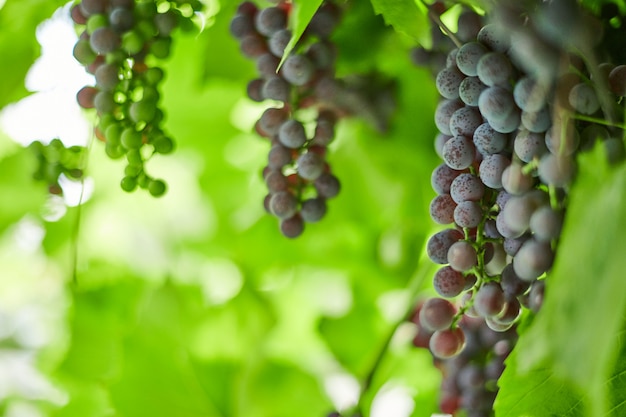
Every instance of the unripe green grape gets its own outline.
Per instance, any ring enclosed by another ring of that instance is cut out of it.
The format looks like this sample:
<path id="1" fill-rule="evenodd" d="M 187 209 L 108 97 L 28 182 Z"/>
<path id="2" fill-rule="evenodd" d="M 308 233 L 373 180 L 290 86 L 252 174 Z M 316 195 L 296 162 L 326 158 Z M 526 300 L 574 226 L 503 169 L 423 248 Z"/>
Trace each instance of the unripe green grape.
<path id="1" fill-rule="evenodd" d="M 142 101 L 132 103 L 129 110 L 131 121 L 132 119 L 135 123 L 144 122 L 148 123 L 152 121 L 155 115 L 156 111 L 156 103 L 150 100 L 140 100 Z"/>
<path id="2" fill-rule="evenodd" d="M 126 154 L 126 158 L 129 164 L 129 165 L 136 166 L 142 166 L 143 164 L 143 159 L 141 153 L 138 149 L 129 149 Z"/>
<path id="3" fill-rule="evenodd" d="M 124 149 L 119 145 L 115 145 L 110 143 L 106 143 L 105 146 L 105 151 L 107 155 L 109 158 L 114 159 L 118 159 L 122 157 L 125 153 Z"/>
<path id="4" fill-rule="evenodd" d="M 135 23 L 134 13 L 130 10 L 122 7 L 118 7 L 113 9 L 109 15 L 110 23 L 111 27 L 116 31 L 121 33 L 126 31 L 132 29 Z"/>
<path id="5" fill-rule="evenodd" d="M 125 168 L 124 172 L 126 176 L 137 177 L 143 170 L 143 165 L 127 165 Z"/>
<path id="6" fill-rule="evenodd" d="M 92 34 L 95 30 L 99 28 L 108 26 L 108 21 L 107 17 L 103 14 L 94 14 L 89 17 L 86 24 L 86 30 L 88 34 Z"/>
<path id="7" fill-rule="evenodd" d="M 152 179 L 142 171 L 137 177 L 137 183 L 139 187 L 143 189 L 147 189 Z"/>
<path id="8" fill-rule="evenodd" d="M 148 188 L 149 193 L 154 197 L 159 197 L 163 195 L 166 191 L 166 183 L 163 181 L 159 179 L 153 179 L 149 181 Z"/>
<path id="9" fill-rule="evenodd" d="M 144 45 L 144 41 L 141 35 L 135 31 L 126 32 L 122 37 L 121 45 L 122 49 L 130 55 L 138 54 L 142 50 Z"/>
<path id="10" fill-rule="evenodd" d="M 153 141 L 152 143 L 154 147 L 156 152 L 162 154 L 167 154 L 173 151 L 174 147 L 174 143 L 171 138 L 164 135 L 158 135 Z"/>
<path id="11" fill-rule="evenodd" d="M 164 13 L 159 13 L 154 17 L 154 21 L 158 31 L 161 36 L 169 36 L 173 30 L 177 27 L 179 22 L 179 18 L 173 8 Z"/>
<path id="12" fill-rule="evenodd" d="M 124 129 L 122 125 L 118 123 L 114 123 L 107 127 L 104 133 L 106 138 L 107 142 L 112 144 L 117 145 L 121 143 L 121 136 Z"/>
<path id="13" fill-rule="evenodd" d="M 138 184 L 137 181 L 137 177 L 133 176 L 125 176 L 121 181 L 120 185 L 123 190 L 127 192 L 131 192 L 135 190 L 136 189 Z"/>
<path id="14" fill-rule="evenodd" d="M 143 141 L 141 133 L 136 131 L 133 127 L 128 127 L 122 132 L 121 137 L 121 143 L 124 148 L 129 149 L 137 149 L 141 147 Z"/>
<path id="15" fill-rule="evenodd" d="M 157 84 L 163 80 L 164 76 L 164 71 L 159 67 L 150 67 L 143 75 L 143 77 L 145 81 L 148 85 L 153 86 Z"/>
<path id="16" fill-rule="evenodd" d="M 171 40 L 170 38 L 161 38 L 163 39 L 158 39 L 152 43 L 150 47 L 150 51 L 156 58 L 163 59 L 167 58 L 170 54 Z"/>
<path id="17" fill-rule="evenodd" d="M 153 18 L 157 13 L 157 8 L 156 3 L 152 1 L 146 2 L 139 2 L 135 4 L 135 10 L 137 15 L 143 18 Z"/>

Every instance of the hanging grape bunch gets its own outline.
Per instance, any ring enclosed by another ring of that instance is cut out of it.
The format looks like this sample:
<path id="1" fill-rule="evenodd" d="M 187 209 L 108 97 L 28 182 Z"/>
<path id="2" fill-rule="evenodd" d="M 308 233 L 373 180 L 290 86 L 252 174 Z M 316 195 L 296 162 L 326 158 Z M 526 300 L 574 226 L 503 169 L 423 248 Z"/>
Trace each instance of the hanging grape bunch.
<path id="1" fill-rule="evenodd" d="M 335 123 L 340 115 L 340 110 L 332 106 L 332 98 L 337 88 L 337 82 L 334 78 L 335 51 L 328 38 L 339 20 L 340 14 L 338 7 L 331 3 L 324 3 L 317 11 L 303 36 L 277 72 L 279 63 L 292 36 L 288 23 L 292 5 L 284 1 L 260 10 L 252 2 L 244 2 L 239 7 L 230 27 L 232 35 L 239 40 L 242 53 L 247 57 L 255 60 L 259 78 L 251 81 L 248 86 L 248 97 L 259 102 L 270 100 L 280 104 L 265 110 L 256 125 L 256 132 L 271 141 L 267 165 L 262 173 L 269 192 L 264 201 L 266 210 L 280 219 L 280 229 L 283 235 L 293 239 L 303 232 L 305 223 L 317 222 L 324 217 L 327 209 L 326 201 L 339 194 L 340 184 L 326 160 L 327 147 L 334 138 Z M 314 111 L 313 118 L 304 119 L 298 110 L 305 109 Z"/>
<path id="2" fill-rule="evenodd" d="M 122 189 L 129 192 L 139 187 L 146 189 L 154 196 L 162 196 L 166 190 L 166 183 L 147 174 L 144 164 L 154 154 L 167 154 L 173 151 L 174 143 L 162 127 L 164 114 L 159 105 L 160 94 L 159 86 L 164 76 L 163 70 L 151 62 L 169 57 L 172 40 L 171 34 L 178 27 L 184 28 L 194 27 L 191 19 L 195 12 L 201 9 L 201 2 L 194 0 L 84 0 L 72 7 L 71 16 L 78 28 L 82 31 L 73 51 L 75 58 L 86 67 L 88 73 L 95 75 L 95 86 L 86 86 L 77 93 L 78 103 L 85 109 L 95 108 L 98 116 L 97 126 L 95 130 L 96 137 L 104 142 L 107 155 L 112 159 L 125 158 L 127 163 L 121 185 Z"/>
<path id="3" fill-rule="evenodd" d="M 472 415 L 490 416 L 497 388 L 495 383 L 503 369 L 502 362 L 515 342 L 515 327 L 525 308 L 537 312 L 541 306 L 547 277 L 557 254 L 558 242 L 566 211 L 569 187 L 575 179 L 577 154 L 598 145 L 604 147 L 609 161 L 616 163 L 624 159 L 623 133 L 619 127 L 623 110 L 618 103 L 625 94 L 626 66 L 597 62 L 602 44 L 597 35 L 599 22 L 572 1 L 561 0 L 537 5 L 532 10 L 521 10 L 516 3 L 504 3 L 494 9 L 492 22 L 482 26 L 480 17 L 470 9 L 460 13 L 458 32 L 443 42 L 439 25 L 435 27 L 436 38 L 431 50 L 418 47 L 412 51 L 413 62 L 430 67 L 445 62 L 436 73 L 435 82 L 441 98 L 435 113 L 435 123 L 439 131 L 434 147 L 443 161 L 433 172 L 430 182 L 437 195 L 431 202 L 430 211 L 433 221 L 449 227 L 431 236 L 426 251 L 434 263 L 442 265 L 433 278 L 434 289 L 439 296 L 426 301 L 414 316 L 419 332 L 414 342 L 416 346 L 429 348 L 444 375 L 439 407 L 448 414 L 462 408 Z M 440 25 L 438 16 L 445 10 L 438 2 L 429 12 Z M 496 353 L 496 346 L 503 346 L 506 341 L 506 349 Z"/>
<path id="4" fill-rule="evenodd" d="M 39 141 L 32 142 L 29 147 L 35 155 L 37 162 L 37 167 L 33 175 L 34 179 L 46 182 L 50 194 L 63 195 L 63 189 L 61 185 L 61 177 L 64 176 L 67 180 L 77 181 L 82 179 L 84 174 L 83 168 L 86 155 L 86 148 L 81 146 L 74 146 L 66 147 L 60 139 L 56 138 L 49 143 L 45 144 Z"/>

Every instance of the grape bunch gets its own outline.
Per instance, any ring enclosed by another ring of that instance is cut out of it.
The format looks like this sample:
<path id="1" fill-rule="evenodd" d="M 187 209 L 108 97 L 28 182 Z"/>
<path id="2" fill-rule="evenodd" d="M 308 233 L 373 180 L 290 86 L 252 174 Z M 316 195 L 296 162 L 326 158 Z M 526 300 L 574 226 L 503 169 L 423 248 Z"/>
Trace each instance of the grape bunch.
<path id="1" fill-rule="evenodd" d="M 515 326 L 504 332 L 496 332 L 486 325 L 484 320 L 464 316 L 460 319 L 457 329 L 463 330 L 456 335 L 446 336 L 446 333 L 433 334 L 438 329 L 444 329 L 448 326 L 442 318 L 452 319 L 457 311 L 457 307 L 449 301 L 441 298 L 431 298 L 420 304 L 410 319 L 417 327 L 418 331 L 413 341 L 414 346 L 440 352 L 451 347 L 450 353 L 456 350 L 458 345 L 449 342 L 461 336 L 464 341 L 464 348 L 459 353 L 449 357 L 433 357 L 434 365 L 441 371 L 443 376 L 439 398 L 439 407 L 443 413 L 454 414 L 460 409 L 465 410 L 468 416 L 489 416 L 498 390 L 497 382 L 504 369 L 504 361 L 515 345 L 517 338 Z"/>
<path id="2" fill-rule="evenodd" d="M 144 165 L 154 154 L 167 154 L 173 151 L 174 143 L 162 126 L 165 115 L 159 105 L 160 94 L 159 87 L 164 77 L 164 71 L 151 62 L 167 58 L 172 44 L 172 34 L 177 28 L 188 29 L 193 27 L 192 17 L 203 5 L 197 0 L 83 0 L 71 7 L 71 17 L 81 32 L 73 51 L 74 57 L 85 67 L 87 72 L 95 76 L 95 86 L 86 86 L 77 92 L 77 100 L 80 106 L 86 109 L 96 108 L 98 120 L 95 130 L 96 137 L 105 143 L 106 154 L 113 159 L 125 158 L 127 163 L 121 185 L 122 190 L 130 192 L 139 187 L 148 190 L 152 196 L 162 196 L 166 190 L 166 183 L 147 174 Z"/>
<path id="3" fill-rule="evenodd" d="M 264 201 L 265 209 L 280 220 L 280 230 L 286 237 L 295 238 L 303 232 L 305 223 L 317 222 L 325 216 L 327 209 L 327 200 L 336 196 L 340 190 L 340 182 L 332 172 L 326 159 L 327 147 L 334 139 L 335 125 L 343 111 L 332 103 L 341 84 L 334 76 L 335 49 L 329 38 L 340 19 L 340 9 L 331 2 L 324 2 L 314 15 L 303 36 L 278 70 L 279 63 L 292 36 L 288 23 L 292 3 L 280 1 L 277 5 L 261 9 L 249 1 L 240 4 L 230 26 L 231 34 L 239 41 L 242 53 L 247 57 L 255 60 L 259 78 L 252 80 L 247 87 L 248 96 L 254 101 L 261 102 L 271 100 L 274 105 L 263 112 L 255 127 L 257 133 L 271 142 L 267 164 L 262 173 L 269 192 Z"/>
<path id="4" fill-rule="evenodd" d="M 476 364 L 475 350 L 470 342 L 476 329 L 466 323 L 477 321 L 512 344 L 510 337 L 525 309 L 537 312 L 542 305 L 547 275 L 553 265 L 567 206 L 569 189 L 576 176 L 576 155 L 597 146 L 603 146 L 610 163 L 622 162 L 625 154 L 621 121 L 624 113 L 622 97 L 626 95 L 626 66 L 609 64 L 610 56 L 601 56 L 607 62 L 597 65 L 595 51 L 601 44 L 593 29 L 598 22 L 574 2 L 559 0 L 521 11 L 511 2 L 493 10 L 494 20 L 476 30 L 474 19 L 468 28 L 460 18 L 458 36 L 452 35 L 455 44 L 434 79 L 441 98 L 435 112 L 435 123 L 439 131 L 435 141 L 435 150 L 443 161 L 432 172 L 431 183 L 436 195 L 430 205 L 431 219 L 447 228 L 434 234 L 426 244 L 429 259 L 441 266 L 432 279 L 437 296 L 426 301 L 419 314 L 420 335 L 415 345 L 428 346 L 436 360 L 471 357 L 470 363 Z M 577 36 L 565 37 L 558 23 L 565 12 L 576 23 Z M 452 409 L 475 410 L 461 399 Z M 456 374 L 445 365 L 442 391 L 446 393 L 447 373 Z M 476 413 L 470 415 L 490 415 L 490 408 Z M 475 34 L 471 40 L 466 37 L 466 32 Z M 470 10 L 460 16 L 472 15 Z M 457 388 L 464 384 L 457 380 Z"/>
<path id="5" fill-rule="evenodd" d="M 77 181 L 82 179 L 84 175 L 83 167 L 86 155 L 86 148 L 82 146 L 74 146 L 66 147 L 60 139 L 56 138 L 49 143 L 45 144 L 39 141 L 32 142 L 29 147 L 33 152 L 37 161 L 37 166 L 33 176 L 35 180 L 47 182 L 49 194 L 62 195 L 63 190 L 60 184 L 60 178 L 63 176 L 69 180 Z"/>

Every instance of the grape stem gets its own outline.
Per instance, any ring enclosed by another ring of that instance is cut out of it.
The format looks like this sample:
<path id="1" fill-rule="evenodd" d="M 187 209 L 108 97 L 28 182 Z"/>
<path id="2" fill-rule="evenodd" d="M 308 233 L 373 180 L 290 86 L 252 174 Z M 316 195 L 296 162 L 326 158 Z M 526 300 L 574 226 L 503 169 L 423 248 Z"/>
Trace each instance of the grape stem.
<path id="1" fill-rule="evenodd" d="M 447 26 L 434 11 L 432 7 L 423 0 L 420 2 L 426 7 L 428 11 L 428 15 L 431 20 L 438 25 L 440 29 L 444 31 L 444 32 L 453 42 L 457 48 L 460 48 L 463 44 Z"/>

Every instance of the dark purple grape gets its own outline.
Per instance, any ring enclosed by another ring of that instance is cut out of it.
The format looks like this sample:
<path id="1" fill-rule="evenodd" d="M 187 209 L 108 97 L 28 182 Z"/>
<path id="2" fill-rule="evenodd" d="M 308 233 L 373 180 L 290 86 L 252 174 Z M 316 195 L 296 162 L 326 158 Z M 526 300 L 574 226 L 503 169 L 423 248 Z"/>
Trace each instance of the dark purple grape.
<path id="1" fill-rule="evenodd" d="M 262 88 L 265 81 L 262 79 L 254 79 L 249 82 L 246 89 L 248 97 L 252 100 L 257 102 L 261 102 L 265 99 L 262 93 Z"/>
<path id="2" fill-rule="evenodd" d="M 256 33 L 252 33 L 244 36 L 241 40 L 240 47 L 242 54 L 248 58 L 253 59 L 258 57 L 268 52 L 268 48 L 266 40 L 261 36 Z"/>
<path id="3" fill-rule="evenodd" d="M 538 133 L 534 133 L 527 130 L 520 130 L 514 140 L 514 150 L 516 155 L 524 162 L 529 163 L 536 157 L 541 157 L 548 151 L 545 142 L 544 135 Z"/>
<path id="4" fill-rule="evenodd" d="M 433 279 L 433 286 L 436 292 L 441 296 L 447 298 L 452 298 L 457 296 L 465 289 L 466 281 L 462 273 L 455 270 L 449 266 L 445 266 L 437 271 Z M 430 330 L 440 330 L 434 328 Z"/>
<path id="5" fill-rule="evenodd" d="M 282 78 L 277 76 L 271 76 L 264 81 L 261 88 L 261 96 L 265 99 L 278 100 L 276 101 L 289 102 L 290 100 L 291 88 L 288 82 Z"/>
<path id="6" fill-rule="evenodd" d="M 84 16 L 88 17 L 92 15 L 98 14 L 102 14 L 106 11 L 107 1 L 105 0 L 83 0 L 78 4 Z"/>
<path id="7" fill-rule="evenodd" d="M 248 14 L 236 14 L 230 22 L 229 30 L 232 36 L 238 39 L 242 39 L 248 35 L 255 34 L 256 30 L 254 24 L 253 16 Z"/>
<path id="8" fill-rule="evenodd" d="M 436 85 L 437 89 L 442 96 L 447 99 L 455 99 L 459 97 L 459 86 L 465 77 L 456 66 L 451 67 L 447 67 L 443 69 L 437 74 L 436 81 Z"/>
<path id="9" fill-rule="evenodd" d="M 336 57 L 335 51 L 332 45 L 328 42 L 321 41 L 312 44 L 307 48 L 306 54 L 314 64 L 316 68 L 324 70 L 332 69 L 334 65 Z"/>
<path id="10" fill-rule="evenodd" d="M 316 12 L 309 23 L 307 30 L 324 39 L 329 37 L 337 25 L 340 17 L 339 9 L 333 3 L 324 3 Z"/>
<path id="11" fill-rule="evenodd" d="M 435 111 L 435 123 L 439 131 L 444 134 L 451 136 L 450 127 L 450 119 L 455 111 L 465 106 L 460 100 L 444 100 L 439 102 Z"/>
<path id="12" fill-rule="evenodd" d="M 94 108 L 95 104 L 94 103 L 95 98 L 98 93 L 98 89 L 94 87 L 89 86 L 85 86 L 80 89 L 77 93 L 76 98 L 77 96 L 77 101 L 80 106 L 85 109 L 89 109 Z"/>
<path id="13" fill-rule="evenodd" d="M 461 170 L 468 168 L 474 161 L 476 150 L 472 141 L 464 136 L 456 136 L 447 141 L 444 145 L 443 150 L 443 158 L 446 164 L 452 169 Z"/>
<path id="14" fill-rule="evenodd" d="M 282 172 L 277 170 L 271 170 L 265 177 L 265 182 L 270 193 L 273 194 L 277 193 L 281 191 L 287 191 L 289 184 L 288 179 L 284 176 Z"/>
<path id="15" fill-rule="evenodd" d="M 278 7 L 269 7 L 260 10 L 256 15 L 254 21 L 256 29 L 259 33 L 266 36 L 270 36 L 281 29 L 285 29 L 287 24 L 287 16 L 284 10 Z"/>
<path id="16" fill-rule="evenodd" d="M 508 135 L 495 131 L 489 123 L 482 123 L 475 131 L 473 137 L 473 142 L 478 152 L 479 152 L 484 156 L 498 153 L 507 148 L 508 142 Z"/>
<path id="17" fill-rule="evenodd" d="M 458 22 L 458 30 L 456 34 L 457 38 L 464 42 L 468 42 L 476 38 L 479 32 L 482 27 L 482 21 L 481 16 L 476 13 L 472 10 L 465 10 L 459 15 Z"/>
<path id="18" fill-rule="evenodd" d="M 504 208 L 501 213 L 505 222 L 512 231 L 517 232 L 520 236 L 529 229 L 530 219 L 535 210 L 548 202 L 548 197 L 546 193 L 540 190 L 533 190 L 533 191 L 517 196 L 511 197 Z"/>
<path id="19" fill-rule="evenodd" d="M 324 158 L 317 154 L 313 152 L 308 152 L 299 156 L 296 162 L 297 170 L 300 177 L 310 181 L 314 181 L 323 173 L 325 164 Z"/>
<path id="20" fill-rule="evenodd" d="M 529 282 L 521 279 L 516 275 L 512 262 L 503 269 L 501 276 L 500 284 L 504 292 L 505 296 L 507 300 L 520 296 L 526 292 L 530 286 Z"/>
<path id="21" fill-rule="evenodd" d="M 454 201 L 458 204 L 464 201 L 479 201 L 483 196 L 485 191 L 484 186 L 480 179 L 475 175 L 468 173 L 462 173 L 454 179 L 450 187 L 450 194 Z"/>
<path id="22" fill-rule="evenodd" d="M 318 198 L 307 199 L 302 202 L 302 206 L 300 212 L 300 214 L 303 220 L 308 223 L 316 222 L 322 219 L 326 213 L 327 209 L 326 200 L 323 198 L 318 197 Z"/>
<path id="23" fill-rule="evenodd" d="M 626 96 L 626 65 L 618 65 L 610 71 L 609 78 L 609 85 L 611 92 L 620 97 Z"/>
<path id="24" fill-rule="evenodd" d="M 477 64 L 476 70 L 476 74 L 483 83 L 488 86 L 506 86 L 509 84 L 509 80 L 514 76 L 513 67 L 508 57 L 502 53 L 494 52 L 490 52 L 481 56 Z"/>
<path id="25" fill-rule="evenodd" d="M 274 144 L 270 150 L 268 156 L 268 165 L 270 169 L 279 170 L 292 162 L 292 154 L 291 150 L 280 144 Z"/>
<path id="26" fill-rule="evenodd" d="M 100 27 L 93 32 L 90 37 L 90 45 L 93 51 L 101 55 L 105 55 L 109 53 L 114 51 L 119 48 L 121 42 L 120 37 L 116 34 L 114 30 L 108 27 Z"/>
<path id="27" fill-rule="evenodd" d="M 479 97 L 478 106 L 482 114 L 491 124 L 496 121 L 503 121 L 507 119 L 516 108 L 511 92 L 508 90 L 499 86 L 493 86 L 484 90 Z"/>
<path id="28" fill-rule="evenodd" d="M 553 262 L 554 256 L 549 242 L 541 242 L 534 239 L 528 239 L 522 246 L 517 253 L 513 261 L 514 271 L 520 279 L 531 282 L 539 277 L 551 267 Z"/>
<path id="29" fill-rule="evenodd" d="M 429 257 L 434 263 L 441 264 L 448 264 L 447 255 L 448 251 L 451 245 L 464 237 L 462 233 L 455 229 L 447 229 L 437 233 L 430 237 L 427 244 L 427 253 Z"/>
<path id="30" fill-rule="evenodd" d="M 467 272 L 477 265 L 477 253 L 473 246 L 469 242 L 463 241 L 457 241 L 450 246 L 447 256 L 450 267 L 459 272 Z"/>
<path id="31" fill-rule="evenodd" d="M 474 306 L 479 315 L 486 318 L 489 317 L 493 317 L 499 315 L 505 307 L 506 300 L 504 292 L 499 283 L 492 281 L 484 284 L 479 288 L 475 295 L 474 302 Z"/>
<path id="32" fill-rule="evenodd" d="M 444 359 L 452 357 L 458 354 L 462 351 L 465 344 L 465 336 L 463 330 L 459 327 L 454 329 L 447 329 L 435 331 L 431 337 L 429 347 L 433 355 L 439 358 Z"/>
<path id="33" fill-rule="evenodd" d="M 479 32 L 477 36 L 477 40 L 481 43 L 486 46 L 490 49 L 497 52 L 504 53 L 507 51 L 510 45 L 510 40 L 508 34 L 494 23 L 490 23 L 482 27 Z"/>
<path id="34" fill-rule="evenodd" d="M 264 78 L 275 77 L 279 62 L 279 58 L 269 53 L 265 53 L 258 57 L 256 63 L 257 72 Z"/>
<path id="35" fill-rule="evenodd" d="M 135 19 L 133 11 L 127 8 L 118 7 L 113 9 L 112 9 L 109 15 L 109 22 L 111 26 L 116 32 L 121 33 L 129 30 L 133 28 L 135 24 Z"/>
<path id="36" fill-rule="evenodd" d="M 444 163 L 443 163 L 436 167 L 431 176 L 431 185 L 434 191 L 438 194 L 449 194 L 451 185 L 453 180 L 463 172 L 451 168 Z"/>
<path id="37" fill-rule="evenodd" d="M 480 223 L 482 219 L 483 215 L 483 210 L 479 203 L 472 201 L 463 201 L 456 206 L 454 210 L 453 217 L 454 222 L 460 227 L 467 228 L 472 228 L 477 227 Z"/>
<path id="38" fill-rule="evenodd" d="M 532 283 L 529 295 L 529 299 L 528 301 L 529 307 L 533 312 L 537 313 L 540 309 L 543 303 L 544 296 L 545 290 L 545 280 L 537 280 Z"/>
<path id="39" fill-rule="evenodd" d="M 286 122 L 288 117 L 288 113 L 285 109 L 271 108 L 267 108 L 264 112 L 259 120 L 259 124 L 262 130 L 271 136 L 278 134 L 280 129 Z"/>
<path id="40" fill-rule="evenodd" d="M 519 109 L 515 108 L 509 115 L 506 119 L 500 120 L 488 120 L 493 129 L 501 133 L 511 133 L 518 129 L 521 119 L 521 114 Z"/>
<path id="41" fill-rule="evenodd" d="M 539 241 L 548 242 L 559 237 L 560 235 L 563 222 L 563 213 L 552 209 L 548 204 L 537 209 L 532 215 L 530 221 L 530 229 L 533 233 L 533 237 Z"/>
<path id="42" fill-rule="evenodd" d="M 316 69 L 310 59 L 303 55 L 290 55 L 285 61 L 280 71 L 283 77 L 289 82 L 294 85 L 299 86 L 306 84 L 311 80 Z"/>
<path id="43" fill-rule="evenodd" d="M 292 149 L 296 149 L 301 147 L 307 140 L 304 127 L 301 122 L 294 119 L 289 119 L 280 125 L 278 132 L 278 138 L 281 143 L 285 146 Z"/>
<path id="44" fill-rule="evenodd" d="M 108 64 L 104 63 L 106 64 L 101 65 L 96 69 L 95 74 L 96 83 L 99 88 L 104 91 L 111 91 L 115 89 L 118 85 L 120 81 L 119 74 L 119 67 L 115 64 Z"/>
<path id="45" fill-rule="evenodd" d="M 297 214 L 287 219 L 282 219 L 280 222 L 280 228 L 281 232 L 285 237 L 290 238 L 295 238 L 299 236 L 303 233 L 304 229 L 304 223 L 300 215 Z"/>
<path id="46" fill-rule="evenodd" d="M 430 207 L 430 215 L 432 219 L 436 222 L 440 224 L 449 224 L 454 222 L 454 215 L 456 204 L 449 195 L 445 194 L 436 196 L 431 202 Z"/>
<path id="47" fill-rule="evenodd" d="M 559 156 L 549 153 L 541 157 L 538 168 L 538 174 L 540 179 L 544 184 L 551 185 L 558 187 L 564 187 L 570 184 L 574 175 L 576 166 L 572 158 L 567 156 Z"/>
<path id="48" fill-rule="evenodd" d="M 488 87 L 482 83 L 479 78 L 474 76 L 475 77 L 466 77 L 461 83 L 459 87 L 459 97 L 466 105 L 473 106 L 478 106 L 480 94 Z"/>
<path id="49" fill-rule="evenodd" d="M 315 180 L 314 185 L 316 189 L 319 196 L 327 199 L 335 197 L 339 193 L 340 189 L 340 184 L 339 180 L 335 176 L 330 173 L 323 173 Z"/>
<path id="50" fill-rule="evenodd" d="M 456 314 L 456 309 L 454 305 L 447 300 L 441 298 L 433 297 L 425 301 L 419 310 L 419 324 L 431 332 L 438 330 L 443 330 L 450 327 Z"/>
<path id="51" fill-rule="evenodd" d="M 286 219 L 292 217 L 296 213 L 298 205 L 298 201 L 294 195 L 287 191 L 281 191 L 271 195 L 272 196 L 269 203 L 270 207 L 270 211 L 277 217 L 281 219 Z"/>
<path id="52" fill-rule="evenodd" d="M 282 29 L 272 34 L 268 41 L 268 46 L 271 53 L 277 57 L 281 58 L 283 56 L 285 49 L 290 41 L 292 36 L 292 32 L 287 29 Z"/>
<path id="53" fill-rule="evenodd" d="M 331 143 L 335 136 L 335 116 L 331 112 L 327 111 L 325 112 L 321 112 L 318 118 L 313 139 L 312 140 L 312 144 L 321 146 L 325 146 Z"/>
<path id="54" fill-rule="evenodd" d="M 487 48 L 478 42 L 470 42 L 463 45 L 456 54 L 456 63 L 459 70 L 464 74 L 468 76 L 477 76 L 477 65 L 480 58 L 488 52 Z"/>
<path id="55" fill-rule="evenodd" d="M 79 39 L 74 46 L 73 51 L 73 55 L 76 60 L 81 64 L 86 66 L 91 64 L 96 61 L 97 54 L 93 51 L 89 40 Z"/>
<path id="56" fill-rule="evenodd" d="M 505 156 L 501 154 L 495 154 L 491 155 L 486 155 L 480 164 L 479 171 L 479 175 L 482 182 L 488 187 L 494 189 L 498 189 L 502 188 L 502 175 L 505 169 L 510 165 L 511 161 Z"/>
<path id="57" fill-rule="evenodd" d="M 450 130 L 452 136 L 464 136 L 470 138 L 472 137 L 477 127 L 483 123 L 483 119 L 479 110 L 474 107 L 466 106 L 454 112 L 450 119 Z"/>

